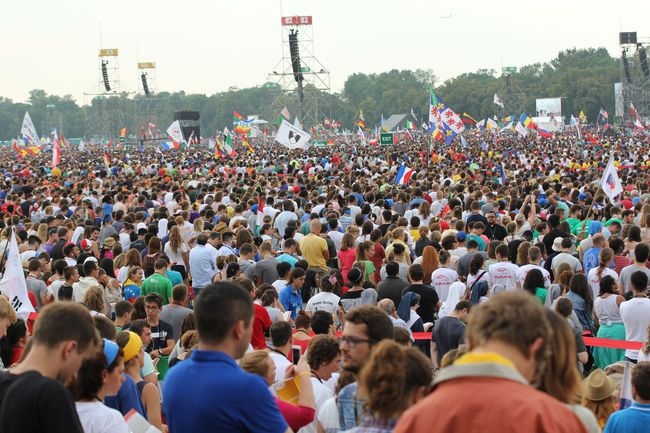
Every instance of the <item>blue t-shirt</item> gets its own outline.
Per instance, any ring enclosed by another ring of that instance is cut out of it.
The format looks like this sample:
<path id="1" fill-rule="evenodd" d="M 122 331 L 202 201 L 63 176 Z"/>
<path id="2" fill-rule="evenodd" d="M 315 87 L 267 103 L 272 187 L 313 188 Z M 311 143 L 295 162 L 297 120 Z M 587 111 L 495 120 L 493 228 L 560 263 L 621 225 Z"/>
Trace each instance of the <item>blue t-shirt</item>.
<path id="1" fill-rule="evenodd" d="M 106 397 L 104 401 L 105 405 L 120 412 L 125 415 L 133 409 L 146 418 L 147 416 L 142 403 L 135 381 L 128 374 L 123 374 L 125 380 L 120 388 L 117 395 Z"/>
<path id="2" fill-rule="evenodd" d="M 294 288 L 290 286 L 287 286 L 281 290 L 279 294 L 279 299 L 286 311 L 291 311 L 291 318 L 294 319 L 297 317 L 298 313 L 302 308 L 302 296 L 300 291 L 294 293 Z"/>
<path id="3" fill-rule="evenodd" d="M 284 433 L 288 427 L 263 379 L 259 376 L 243 372 L 231 357 L 222 352 L 194 350 L 189 358 L 170 369 L 163 383 L 163 409 L 170 431 L 176 433 L 215 432 L 225 433 L 246 432 L 273 433 Z"/>
<path id="4" fill-rule="evenodd" d="M 583 258 L 583 262 L 584 274 L 587 275 L 591 269 L 598 267 L 599 263 L 599 255 L 601 249 L 596 247 L 592 247 L 584 253 Z"/>
<path id="5" fill-rule="evenodd" d="M 604 429 L 603 433 L 644 433 L 648 431 L 648 426 L 650 423 L 650 404 L 644 404 L 633 402 L 629 408 L 615 412 L 609 417 Z"/>

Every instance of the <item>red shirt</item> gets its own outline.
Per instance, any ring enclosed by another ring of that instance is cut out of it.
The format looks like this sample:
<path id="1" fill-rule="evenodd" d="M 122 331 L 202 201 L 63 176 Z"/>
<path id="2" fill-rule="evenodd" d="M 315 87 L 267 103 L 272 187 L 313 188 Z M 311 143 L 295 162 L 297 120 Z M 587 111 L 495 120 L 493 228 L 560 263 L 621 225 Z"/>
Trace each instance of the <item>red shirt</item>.
<path id="1" fill-rule="evenodd" d="M 250 342 L 254 349 L 266 349 L 267 347 L 265 339 L 265 334 L 269 329 L 272 324 L 271 319 L 265 307 L 254 303 L 254 317 L 253 330 Z"/>

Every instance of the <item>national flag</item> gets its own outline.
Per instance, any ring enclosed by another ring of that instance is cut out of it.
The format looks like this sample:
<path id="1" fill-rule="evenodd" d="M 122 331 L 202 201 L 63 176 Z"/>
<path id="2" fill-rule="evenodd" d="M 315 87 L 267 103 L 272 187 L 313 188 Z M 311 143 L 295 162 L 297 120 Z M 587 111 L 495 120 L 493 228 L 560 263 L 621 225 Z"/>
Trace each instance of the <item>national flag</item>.
<path id="1" fill-rule="evenodd" d="M 275 141 L 289 148 L 294 149 L 300 148 L 301 149 L 305 149 L 311 137 L 311 135 L 297 127 L 284 120 L 281 125 L 276 134 Z"/>
<path id="2" fill-rule="evenodd" d="M 462 122 L 467 125 L 476 125 L 477 123 L 477 122 L 472 116 L 465 112 L 464 112 L 462 116 Z"/>
<path id="3" fill-rule="evenodd" d="M 286 119 L 290 119 L 291 115 L 289 111 L 286 106 L 281 110 L 280 114 Z"/>
<path id="4" fill-rule="evenodd" d="M 233 124 L 236 124 L 237 122 L 245 120 L 243 116 L 239 113 L 236 111 L 234 111 L 233 114 Z"/>
<path id="5" fill-rule="evenodd" d="M 638 117 L 637 116 L 634 123 L 635 129 L 640 130 L 644 130 L 645 128 Z"/>
<path id="6" fill-rule="evenodd" d="M 524 126 L 521 121 L 518 121 L 515 127 L 515 131 L 516 131 L 521 135 L 524 137 L 525 137 L 528 135 L 528 131 L 527 130 Z"/>
<path id="7" fill-rule="evenodd" d="M 36 155 L 41 153 L 41 148 L 38 146 L 28 146 L 27 149 L 28 154 L 32 155 Z"/>
<path id="8" fill-rule="evenodd" d="M 15 151 L 16 151 L 18 160 L 22 160 L 23 157 L 27 154 L 27 150 L 19 146 L 18 141 L 14 139 L 12 141 L 12 146 Z"/>
<path id="9" fill-rule="evenodd" d="M 394 183 L 394 184 L 399 185 L 403 185 L 408 184 L 409 181 L 414 172 L 415 171 L 411 168 L 407 167 L 402 164 L 397 171 L 396 177 Z"/>
<path id="10" fill-rule="evenodd" d="M 513 121 L 513 117 L 515 116 L 510 115 L 512 116 L 508 116 L 502 119 L 502 122 L 506 123 L 511 122 Z"/>
<path id="11" fill-rule="evenodd" d="M 634 106 L 634 105 L 631 101 L 630 103 L 629 112 L 631 117 L 637 118 L 638 117 L 638 113 Z"/>
<path id="12" fill-rule="evenodd" d="M 493 103 L 501 107 L 502 108 L 504 108 L 504 104 L 503 103 L 497 94 L 495 92 L 493 99 Z"/>
<path id="13" fill-rule="evenodd" d="M 31 118 L 28 112 L 26 110 L 24 117 L 21 129 L 22 138 L 28 146 L 30 144 L 35 145 L 40 143 L 39 135 L 37 133 Z"/>
<path id="14" fill-rule="evenodd" d="M 0 284 L 0 292 L 8 298 L 18 317 L 26 321 L 29 315 L 35 311 L 29 299 L 25 277 L 21 263 L 19 250 L 14 229 L 11 229 L 9 236 L 9 245 L 7 253 L 4 272 Z"/>
<path id="15" fill-rule="evenodd" d="M 357 122 L 357 126 L 358 126 L 363 129 L 365 129 L 366 128 L 365 121 L 362 110 L 360 108 L 359 112 L 359 116 Z"/>
<path id="16" fill-rule="evenodd" d="M 617 196 L 621 194 L 623 190 L 622 184 L 618 175 L 616 166 L 614 164 L 614 159 L 611 155 L 605 170 L 601 179 L 601 187 L 603 191 L 607 196 L 612 204 L 615 204 Z"/>
<path id="17" fill-rule="evenodd" d="M 497 129 L 498 127 L 498 125 L 496 121 L 492 119 L 488 118 L 485 121 L 485 125 L 486 129 L 490 130 Z"/>
<path id="18" fill-rule="evenodd" d="M 256 225 L 260 228 L 263 224 L 264 211 L 265 201 L 265 197 L 261 196 L 260 197 L 258 201 L 258 206 L 256 218 Z"/>
<path id="19" fill-rule="evenodd" d="M 623 377 L 622 377 L 620 394 L 619 403 L 619 410 L 625 409 L 631 406 L 634 400 L 632 389 L 632 371 L 635 366 L 631 363 L 626 361 L 624 367 Z"/>
<path id="20" fill-rule="evenodd" d="M 410 140 L 414 140 L 414 139 L 411 133 L 407 128 L 404 133 L 408 136 Z"/>
<path id="21" fill-rule="evenodd" d="M 110 169 L 110 165 L 108 156 L 106 152 L 104 152 L 103 155 L 103 161 L 106 169 L 108 170 Z"/>
<path id="22" fill-rule="evenodd" d="M 602 108 L 601 108 L 598 115 L 597 121 L 597 125 L 604 125 L 606 129 L 607 128 L 609 124 L 607 111 Z"/>
<path id="23" fill-rule="evenodd" d="M 245 135 L 246 135 L 251 131 L 252 127 L 239 124 L 236 124 L 234 128 L 234 132 L 238 134 Z"/>
<path id="24" fill-rule="evenodd" d="M 532 129 L 533 129 L 534 125 L 532 120 L 526 113 L 522 113 L 519 120 L 521 124 L 527 128 Z"/>
<path id="25" fill-rule="evenodd" d="M 438 100 L 434 90 L 431 90 L 430 95 L 429 113 L 428 120 L 429 124 L 428 127 L 430 132 L 434 133 L 436 129 L 442 132 L 443 128 L 443 124 L 442 119 L 440 115 L 440 110 L 444 107 L 444 103 Z"/>
<path id="26" fill-rule="evenodd" d="M 554 135 L 550 132 L 542 128 L 538 128 L 537 131 L 539 135 L 540 136 L 546 138 L 552 138 L 553 136 Z"/>
<path id="27" fill-rule="evenodd" d="M 587 123 L 587 118 L 584 112 L 581 110 L 579 114 L 579 117 L 582 122 Z"/>
<path id="28" fill-rule="evenodd" d="M 593 136 L 587 133 L 585 133 L 585 136 L 590 143 L 595 144 L 599 144 L 598 140 Z"/>
<path id="29" fill-rule="evenodd" d="M 570 126 L 574 126 L 576 129 L 577 136 L 578 140 L 582 140 L 582 136 L 578 119 L 577 119 L 572 115 L 571 114 Z"/>
<path id="30" fill-rule="evenodd" d="M 405 128 L 408 130 L 415 130 L 416 128 L 416 127 L 415 123 L 409 120 L 406 120 L 405 124 Z"/>
<path id="31" fill-rule="evenodd" d="M 499 180 L 501 185 L 504 185 L 507 179 L 507 178 L 503 165 L 503 163 L 501 163 L 496 166 L 497 171 L 499 175 Z"/>
<path id="32" fill-rule="evenodd" d="M 602 108 L 601 108 L 599 112 L 599 116 L 607 120 L 608 120 L 608 112 Z"/>
<path id="33" fill-rule="evenodd" d="M 367 144 L 366 137 L 361 127 L 359 126 L 358 125 L 358 130 L 357 135 L 360 137 L 363 144 Z"/>
<path id="34" fill-rule="evenodd" d="M 466 140 L 462 134 L 461 133 L 460 138 L 461 144 L 463 148 L 467 148 L 468 146 L 468 144 Z"/>
<path id="35" fill-rule="evenodd" d="M 184 140 L 181 127 L 179 122 L 180 121 L 176 120 L 169 126 L 166 132 L 172 139 L 174 143 L 178 144 L 178 148 L 180 145 Z"/>
<path id="36" fill-rule="evenodd" d="M 61 155 L 61 150 L 56 130 L 54 130 L 53 133 L 52 157 L 52 168 L 53 168 L 57 167 L 60 163 Z"/>
<path id="37" fill-rule="evenodd" d="M 383 113 L 381 114 L 380 127 L 381 131 L 386 132 L 390 132 L 388 128 L 385 125 L 385 120 L 383 114 Z"/>
<path id="38" fill-rule="evenodd" d="M 224 137 L 223 148 L 224 153 L 229 157 L 233 157 L 237 155 L 237 153 L 234 149 L 232 143 L 232 137 L 227 127 L 225 127 L 223 133 Z"/>
<path id="39" fill-rule="evenodd" d="M 243 136 L 242 139 L 242 145 L 247 148 L 250 153 L 255 153 L 255 151 L 251 144 L 246 136 Z"/>
<path id="40" fill-rule="evenodd" d="M 121 143 L 125 143 L 126 135 L 126 127 L 123 127 L 120 132 L 119 141 Z"/>

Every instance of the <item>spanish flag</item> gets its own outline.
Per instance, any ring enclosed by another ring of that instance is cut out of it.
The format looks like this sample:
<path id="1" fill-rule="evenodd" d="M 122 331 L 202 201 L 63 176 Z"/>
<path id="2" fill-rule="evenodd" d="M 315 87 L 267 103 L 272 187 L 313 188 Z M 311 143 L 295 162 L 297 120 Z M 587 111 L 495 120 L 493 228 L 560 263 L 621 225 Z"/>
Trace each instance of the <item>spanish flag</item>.
<path id="1" fill-rule="evenodd" d="M 255 153 L 255 151 L 254 149 L 248 140 L 248 138 L 244 135 L 242 138 L 242 145 L 248 149 L 250 153 Z"/>

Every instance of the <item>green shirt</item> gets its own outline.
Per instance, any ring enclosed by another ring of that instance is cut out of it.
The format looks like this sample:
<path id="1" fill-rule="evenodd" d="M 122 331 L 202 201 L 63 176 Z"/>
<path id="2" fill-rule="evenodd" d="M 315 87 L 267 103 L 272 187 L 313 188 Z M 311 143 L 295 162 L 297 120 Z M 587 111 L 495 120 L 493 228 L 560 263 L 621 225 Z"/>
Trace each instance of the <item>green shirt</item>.
<path id="1" fill-rule="evenodd" d="M 141 295 L 145 296 L 150 293 L 157 293 L 161 296 L 163 301 L 163 305 L 167 305 L 172 297 L 172 291 L 173 287 L 171 282 L 166 276 L 156 273 L 154 273 L 143 281 L 141 289 Z"/>
<path id="2" fill-rule="evenodd" d="M 465 246 L 469 240 L 473 240 L 477 242 L 479 247 L 479 251 L 485 251 L 487 246 L 485 240 L 479 236 L 471 233 L 466 236 L 466 241 Z"/>
<path id="3" fill-rule="evenodd" d="M 545 305 L 547 294 L 548 291 L 544 288 L 536 288 L 536 290 L 535 297 L 539 300 L 542 305 Z"/>

